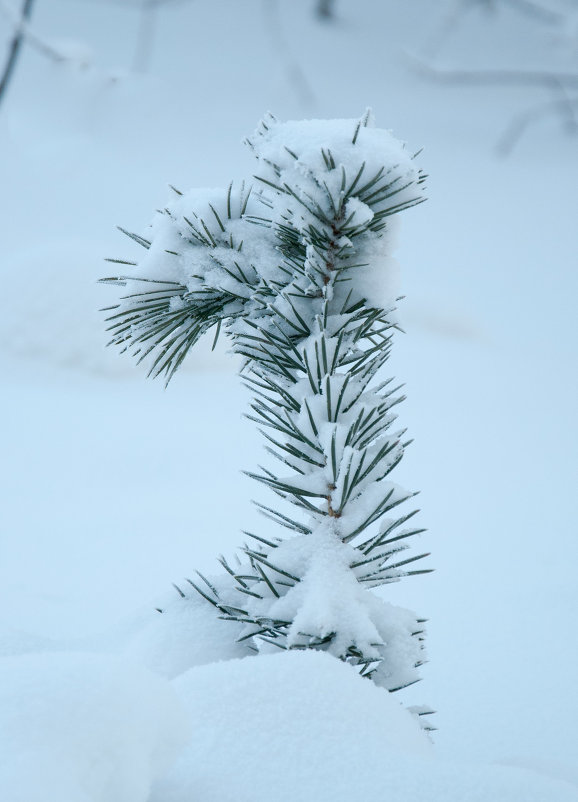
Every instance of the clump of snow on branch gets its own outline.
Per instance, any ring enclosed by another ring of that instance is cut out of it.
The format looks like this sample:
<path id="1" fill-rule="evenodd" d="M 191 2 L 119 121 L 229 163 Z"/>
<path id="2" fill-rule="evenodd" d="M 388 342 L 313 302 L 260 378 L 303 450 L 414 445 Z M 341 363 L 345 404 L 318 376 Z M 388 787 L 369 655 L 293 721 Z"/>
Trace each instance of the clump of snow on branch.
<path id="1" fill-rule="evenodd" d="M 185 580 L 177 587 L 186 597 L 173 593 L 160 600 L 159 607 L 144 614 L 133 628 L 123 650 L 127 657 L 142 664 L 159 675 L 171 679 L 194 667 L 219 661 L 243 657 L 254 654 L 244 642 L 237 642 L 243 631 L 242 625 L 222 621 L 215 617 L 209 605 Z M 228 598 L 229 584 L 223 576 L 211 576 L 209 581 L 213 587 L 218 588 L 222 599 Z"/>

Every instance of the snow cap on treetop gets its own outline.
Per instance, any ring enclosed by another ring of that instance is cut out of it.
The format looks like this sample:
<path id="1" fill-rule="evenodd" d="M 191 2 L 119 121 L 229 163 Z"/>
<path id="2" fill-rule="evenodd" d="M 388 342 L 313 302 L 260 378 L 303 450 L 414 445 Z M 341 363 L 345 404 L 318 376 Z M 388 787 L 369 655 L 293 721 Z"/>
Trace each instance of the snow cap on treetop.
<path id="1" fill-rule="evenodd" d="M 283 183 L 297 173 L 307 176 L 320 171 L 333 174 L 339 181 L 344 170 L 349 179 L 353 179 L 364 164 L 363 174 L 366 181 L 360 180 L 359 187 L 381 170 L 402 185 L 413 185 L 414 191 L 420 175 L 412 156 L 406 149 L 404 143 L 394 137 L 390 131 L 375 127 L 373 115 L 368 109 L 361 119 L 310 120 L 278 122 L 272 114 L 267 114 L 253 135 L 246 140 L 261 163 L 264 178 Z M 328 185 L 328 189 L 339 191 L 339 187 Z"/>

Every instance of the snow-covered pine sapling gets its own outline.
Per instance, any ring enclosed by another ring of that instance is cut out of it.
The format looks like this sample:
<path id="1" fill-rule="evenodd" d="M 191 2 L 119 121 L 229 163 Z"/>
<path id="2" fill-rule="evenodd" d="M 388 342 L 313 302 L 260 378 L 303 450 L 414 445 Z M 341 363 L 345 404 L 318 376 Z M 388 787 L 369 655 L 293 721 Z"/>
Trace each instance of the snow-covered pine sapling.
<path id="1" fill-rule="evenodd" d="M 245 357 L 241 376 L 254 394 L 249 417 L 259 425 L 269 452 L 282 464 L 279 472 L 269 467 L 249 474 L 272 490 L 281 504 L 258 506 L 275 526 L 264 536 L 251 534 L 233 567 L 221 557 L 224 574 L 213 582 L 201 576 L 190 583 L 221 618 L 237 623 L 230 632 L 251 651 L 315 648 L 358 666 L 361 673 L 392 692 L 415 682 L 423 659 L 423 623 L 414 613 L 386 603 L 373 589 L 426 570 L 414 566 L 426 554 L 405 555 L 410 539 L 423 530 L 407 524 L 417 511 L 402 506 L 414 496 L 389 481 L 406 448 L 405 432 L 396 428 L 393 408 L 403 399 L 391 378 L 379 379 L 378 374 L 389 356 L 395 323 L 395 271 L 391 256 L 394 215 L 422 201 L 424 177 L 404 147 L 387 132 L 374 128 L 368 112 L 361 120 L 310 121 L 279 123 L 269 115 L 248 142 L 260 164 L 255 186 L 176 193 L 172 202 L 157 214 L 146 237 L 129 234 L 145 251 L 128 275 L 108 280 L 130 289 L 108 316 L 114 343 L 150 361 L 150 374 L 170 379 L 192 345 L 210 327 L 225 328 L 235 352 Z M 292 534 L 282 539 L 279 527 Z"/>

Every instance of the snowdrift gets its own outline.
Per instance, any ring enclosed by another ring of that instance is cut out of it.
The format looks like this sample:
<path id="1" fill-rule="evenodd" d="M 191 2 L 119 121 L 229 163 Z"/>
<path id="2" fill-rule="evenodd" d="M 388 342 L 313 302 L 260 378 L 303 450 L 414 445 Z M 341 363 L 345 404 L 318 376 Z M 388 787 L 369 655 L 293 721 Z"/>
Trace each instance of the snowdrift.
<path id="1" fill-rule="evenodd" d="M 437 759 L 431 741 L 395 696 L 360 678 L 354 669 L 324 653 L 295 651 L 253 658 L 235 659 L 194 667 L 169 682 L 128 661 L 96 654 L 41 654 L 2 658 L 0 662 L 0 785 L 4 802 L 267 802 L 273 797 L 280 802 L 344 802 L 353 798 L 381 798 L 396 802 L 577 802 L 578 792 L 571 785 L 524 770 L 495 766 L 462 765 Z"/>

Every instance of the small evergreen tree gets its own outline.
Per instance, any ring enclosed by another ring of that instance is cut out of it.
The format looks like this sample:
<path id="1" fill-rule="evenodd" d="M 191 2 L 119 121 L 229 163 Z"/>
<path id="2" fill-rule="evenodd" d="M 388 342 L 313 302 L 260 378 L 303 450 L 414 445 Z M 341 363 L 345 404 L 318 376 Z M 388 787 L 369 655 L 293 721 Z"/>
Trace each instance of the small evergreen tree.
<path id="1" fill-rule="evenodd" d="M 388 358 L 396 322 L 391 240 L 393 216 L 423 200 L 423 176 L 404 147 L 387 132 L 373 128 L 368 112 L 361 120 L 288 122 L 282 125 L 269 115 L 248 142 L 260 164 L 257 186 L 175 193 L 173 202 L 157 214 L 148 237 L 125 232 L 146 250 L 129 275 L 104 280 L 129 288 L 109 317 L 112 342 L 150 361 L 150 374 L 170 379 L 193 344 L 211 327 L 225 327 L 235 351 L 244 358 L 242 376 L 254 395 L 250 415 L 267 441 L 267 449 L 283 466 L 279 472 L 264 467 L 250 476 L 267 486 L 280 500 L 280 506 L 258 506 L 276 528 L 265 537 L 251 533 L 234 565 L 220 558 L 225 573 L 217 582 L 201 577 L 189 583 L 213 608 L 218 617 L 238 623 L 231 633 L 253 651 L 315 648 L 358 666 L 361 673 L 392 692 L 417 681 L 423 657 L 423 619 L 385 602 L 372 589 L 424 571 L 413 566 L 427 554 L 404 555 L 409 539 L 423 530 L 407 524 L 417 511 L 396 512 L 414 496 L 389 481 L 408 444 L 403 430 L 395 429 L 393 408 L 403 399 L 391 378 L 377 382 L 376 376 Z M 278 526 L 290 531 L 292 537 L 281 538 Z"/>

